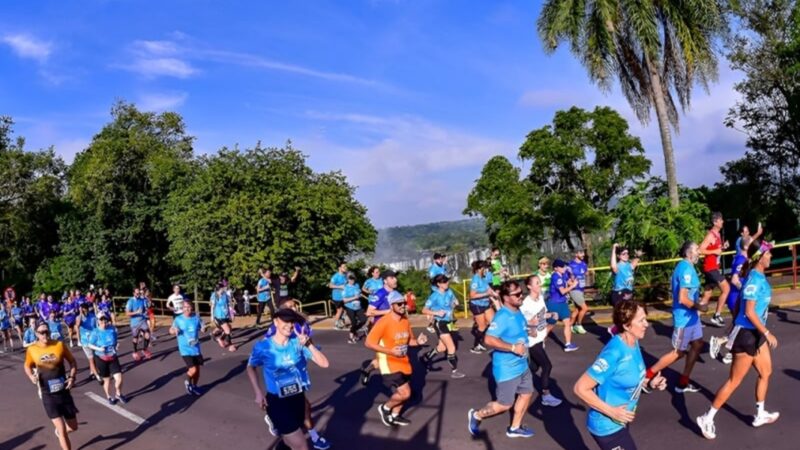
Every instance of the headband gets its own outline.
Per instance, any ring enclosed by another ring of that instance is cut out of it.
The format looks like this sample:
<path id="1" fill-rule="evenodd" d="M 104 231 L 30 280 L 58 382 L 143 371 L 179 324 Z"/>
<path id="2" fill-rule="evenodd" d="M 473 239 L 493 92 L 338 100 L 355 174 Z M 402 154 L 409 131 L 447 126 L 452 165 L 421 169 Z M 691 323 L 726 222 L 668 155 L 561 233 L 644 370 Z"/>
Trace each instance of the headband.
<path id="1" fill-rule="evenodd" d="M 762 241 L 759 250 L 751 257 L 751 262 L 756 262 L 766 253 L 770 251 L 774 247 L 774 243 L 771 243 L 767 241 Z"/>

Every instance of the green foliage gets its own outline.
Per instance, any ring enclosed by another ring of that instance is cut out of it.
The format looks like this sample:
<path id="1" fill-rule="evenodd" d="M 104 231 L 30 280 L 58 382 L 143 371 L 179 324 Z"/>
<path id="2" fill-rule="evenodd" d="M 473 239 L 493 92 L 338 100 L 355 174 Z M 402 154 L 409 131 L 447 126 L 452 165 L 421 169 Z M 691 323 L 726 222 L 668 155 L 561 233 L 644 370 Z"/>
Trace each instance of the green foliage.
<path id="1" fill-rule="evenodd" d="M 187 135 L 182 118 L 173 112 L 158 114 L 138 111 L 132 104 L 118 103 L 112 109 L 112 122 L 108 124 L 95 136 L 87 149 L 77 155 L 68 173 L 68 199 L 75 209 L 61 219 L 61 238 L 60 253 L 69 261 L 65 264 L 87 265 L 82 282 L 98 282 L 126 290 L 140 280 L 147 280 L 149 285 L 162 289 L 169 285 L 168 275 L 171 271 L 165 260 L 169 246 L 166 237 L 166 226 L 163 219 L 164 200 L 186 177 L 192 165 L 192 137 Z"/>
<path id="2" fill-rule="evenodd" d="M 377 233 L 366 218 L 366 209 L 353 198 L 354 190 L 340 172 L 314 173 L 306 164 L 304 155 L 289 145 L 282 149 L 259 147 L 245 151 L 222 149 L 217 155 L 200 157 L 192 178 L 169 195 L 165 215 L 170 246 L 169 258 L 180 270 L 178 277 L 181 281 L 207 289 L 222 276 L 226 276 L 236 286 L 255 282 L 257 267 L 264 265 L 289 270 L 296 265 L 302 267 L 304 280 L 313 284 L 325 283 L 339 261 L 354 253 L 372 251 Z"/>
<path id="3" fill-rule="evenodd" d="M 53 149 L 34 151 L 25 151 L 23 138 L 12 139 L 13 120 L 0 116 L 0 243 L 0 266 L 3 272 L 4 283 L 16 285 L 18 292 L 24 292 L 31 288 L 31 277 L 42 260 L 55 254 L 55 247 L 58 241 L 56 217 L 64 207 L 61 196 L 64 190 L 64 176 L 65 166 L 62 160 L 55 156 Z"/>
<path id="4" fill-rule="evenodd" d="M 484 167 L 480 178 L 468 197 L 466 213 L 484 215 L 491 241 L 511 254 L 522 255 L 530 252 L 532 242 L 541 238 L 546 227 L 554 239 L 563 239 L 572 247 L 572 236 L 580 237 L 584 248 L 590 252 L 589 233 L 607 231 L 612 223 L 611 201 L 625 192 L 627 183 L 641 178 L 649 171 L 650 163 L 638 138 L 628 134 L 628 123 L 615 111 L 607 107 L 598 107 L 589 112 L 573 106 L 570 110 L 556 112 L 552 125 L 548 125 L 529 133 L 519 152 L 520 160 L 531 164 L 528 176 L 520 181 L 520 170 L 502 156 L 492 158 Z"/>

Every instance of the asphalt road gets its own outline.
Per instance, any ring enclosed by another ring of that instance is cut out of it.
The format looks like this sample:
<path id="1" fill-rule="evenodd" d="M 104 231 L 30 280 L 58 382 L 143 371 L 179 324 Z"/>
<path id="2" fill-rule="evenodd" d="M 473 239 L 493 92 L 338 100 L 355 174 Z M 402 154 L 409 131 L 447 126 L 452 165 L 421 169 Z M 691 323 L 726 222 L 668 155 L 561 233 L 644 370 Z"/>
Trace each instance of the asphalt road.
<path id="1" fill-rule="evenodd" d="M 468 377 L 452 381 L 445 370 L 426 373 L 422 367 L 415 367 L 413 387 L 415 394 L 405 416 L 414 422 L 408 428 L 390 429 L 381 424 L 375 408 L 387 395 L 376 375 L 365 388 L 358 381 L 358 365 L 372 355 L 361 345 L 347 345 L 345 332 L 318 331 L 314 339 L 331 361 L 330 369 L 311 368 L 313 416 L 322 434 L 338 449 L 518 449 L 597 448 L 585 427 L 586 409 L 571 392 L 572 384 L 591 363 L 607 338 L 604 327 L 592 326 L 587 334 L 573 339 L 582 348 L 574 353 L 564 353 L 556 340 L 547 340 L 547 349 L 553 363 L 554 393 L 566 400 L 557 408 L 543 407 L 536 397 L 524 422 L 537 433 L 530 439 L 508 439 L 504 432 L 510 417 L 506 415 L 485 420 L 481 437 L 473 439 L 466 430 L 466 410 L 481 406 L 491 398 L 491 368 L 489 355 L 473 355 L 467 351 L 471 341 L 459 343 L 460 368 Z M 75 449 L 232 448 L 239 450 L 272 448 L 276 440 L 267 432 L 260 410 L 255 406 L 244 369 L 253 342 L 261 336 L 263 330 L 243 329 L 236 332 L 234 341 L 244 345 L 233 354 L 206 340 L 202 347 L 206 361 L 199 384 L 208 391 L 201 397 L 188 397 L 183 390 L 184 366 L 173 341 L 162 327 L 152 361 L 133 364 L 126 327 L 121 328 L 125 386 L 130 401 L 124 408 L 129 418 L 90 398 L 91 393 L 104 397 L 96 382 L 85 382 L 89 372 L 82 351 L 74 349 L 80 366 L 79 384 L 72 392 L 79 409 L 79 430 L 71 435 Z M 741 449 L 798 449 L 800 406 L 797 390 L 800 385 L 800 309 L 790 308 L 775 310 L 770 317 L 770 328 L 781 343 L 773 355 L 774 368 L 766 408 L 782 412 L 779 422 L 756 430 L 750 424 L 755 408 L 753 396 L 756 375 L 753 370 L 717 417 L 717 440 L 705 441 L 694 424 L 694 417 L 704 412 L 730 368 L 704 355 L 695 367 L 693 381 L 704 390 L 700 393 L 681 395 L 663 391 L 642 397 L 631 431 L 640 449 L 685 449 L 708 448 Z M 22 353 L 0 355 L 0 449 L 58 449 L 53 431 L 34 389 L 22 373 Z M 670 321 L 653 323 L 642 345 L 648 365 L 670 348 Z M 664 372 L 673 387 L 683 362 Z M 719 329 L 706 327 L 706 338 Z M 460 334 L 470 340 L 467 329 Z"/>

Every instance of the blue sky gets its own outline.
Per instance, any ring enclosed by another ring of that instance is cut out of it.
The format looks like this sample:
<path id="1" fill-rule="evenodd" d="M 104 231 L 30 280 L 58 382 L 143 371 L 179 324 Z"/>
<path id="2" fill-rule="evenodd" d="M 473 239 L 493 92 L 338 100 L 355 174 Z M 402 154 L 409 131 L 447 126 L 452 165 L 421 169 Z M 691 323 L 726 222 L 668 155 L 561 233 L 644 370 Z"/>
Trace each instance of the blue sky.
<path id="1" fill-rule="evenodd" d="M 143 110 L 175 110 L 184 116 L 198 153 L 214 152 L 222 146 L 281 146 L 288 140 L 309 156 L 309 164 L 317 170 L 342 170 L 357 188 L 357 198 L 368 207 L 370 219 L 378 227 L 460 219 L 466 196 L 487 159 L 500 153 L 513 158 L 527 133 L 550 122 L 555 111 L 577 105 L 587 108 L 605 104 L 616 108 L 630 121 L 632 132 L 642 138 L 656 175 L 663 175 L 663 158 L 656 125 L 641 126 L 617 89 L 606 94 L 590 83 L 584 69 L 565 48 L 546 56 L 534 29 L 541 1 L 300 1 L 291 2 L 195 1 L 80 1 L 4 2 L 0 23 L 0 113 L 14 117 L 17 133 L 26 137 L 29 149 L 52 146 L 69 163 L 109 119 L 109 110 L 116 98 L 134 102 Z M 744 153 L 744 135 L 722 126 L 722 118 L 738 97 L 731 87 L 739 77 L 722 60 L 719 81 L 708 95 L 699 89 L 674 141 L 679 181 L 692 187 L 720 180 L 719 165 Z"/>

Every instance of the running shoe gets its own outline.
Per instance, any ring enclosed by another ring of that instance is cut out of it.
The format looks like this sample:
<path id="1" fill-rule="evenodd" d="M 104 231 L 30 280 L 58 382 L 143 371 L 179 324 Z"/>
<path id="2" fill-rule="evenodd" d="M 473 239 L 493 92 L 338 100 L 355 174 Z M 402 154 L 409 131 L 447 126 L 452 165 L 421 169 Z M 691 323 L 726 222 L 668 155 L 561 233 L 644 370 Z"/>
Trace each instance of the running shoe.
<path id="1" fill-rule="evenodd" d="M 343 321 L 337 321 L 334 326 L 334 328 L 338 330 L 342 330 L 344 329 L 344 325 Z"/>
<path id="2" fill-rule="evenodd" d="M 331 445 L 324 437 L 320 436 L 319 436 L 317 440 L 312 440 L 313 447 L 318 450 L 328 450 L 331 446 Z"/>
<path id="3" fill-rule="evenodd" d="M 470 352 L 474 354 L 479 354 L 483 353 L 483 350 L 481 350 L 481 346 L 479 345 L 470 349 Z"/>
<path id="4" fill-rule="evenodd" d="M 715 336 L 711 336 L 709 342 L 709 354 L 712 359 L 717 359 L 721 345 L 720 346 L 719 338 Z"/>
<path id="5" fill-rule="evenodd" d="M 774 422 L 779 419 L 780 413 L 778 412 L 769 412 L 765 411 L 760 414 L 757 414 L 754 418 L 752 425 L 755 427 L 759 427 L 763 425 L 770 424 Z"/>
<path id="6" fill-rule="evenodd" d="M 226 348 L 230 352 L 235 352 L 237 349 L 238 348 L 234 345 L 232 344 Z"/>
<path id="7" fill-rule="evenodd" d="M 454 370 L 451 371 L 451 373 L 450 377 L 454 379 L 460 379 L 465 377 L 466 376 L 463 372 L 459 372 L 459 371 L 454 369 Z"/>
<path id="8" fill-rule="evenodd" d="M 732 363 L 733 359 L 733 355 L 732 353 L 728 353 L 723 357 L 722 361 L 724 364 L 729 365 Z"/>
<path id="9" fill-rule="evenodd" d="M 189 381 L 188 380 L 184 380 L 184 384 L 185 388 L 187 394 L 192 395 L 191 385 Z"/>
<path id="10" fill-rule="evenodd" d="M 541 398 L 542 405 L 551 407 L 555 407 L 559 406 L 562 402 L 562 400 L 556 397 L 551 394 L 544 394 Z"/>
<path id="11" fill-rule="evenodd" d="M 480 421 L 475 416 L 476 411 L 473 409 L 468 410 L 468 430 L 472 436 L 476 436 L 479 434 L 480 430 L 479 431 Z"/>
<path id="12" fill-rule="evenodd" d="M 134 351 L 132 355 L 133 358 L 135 362 L 139 362 L 141 360 L 141 356 L 136 352 Z"/>
<path id="13" fill-rule="evenodd" d="M 117 401 L 116 400 L 114 397 L 108 397 L 107 400 L 108 404 L 112 406 L 116 404 Z"/>
<path id="14" fill-rule="evenodd" d="M 355 338 L 351 337 L 352 338 L 348 338 L 347 343 L 350 344 L 356 344 L 357 342 L 357 340 Z"/>
<path id="15" fill-rule="evenodd" d="M 366 369 L 361 369 L 361 375 L 360 380 L 362 385 L 367 385 L 369 381 L 370 377 L 370 371 L 364 370 Z"/>
<path id="16" fill-rule="evenodd" d="M 431 325 L 429 324 L 426 328 L 427 331 L 432 334 L 435 334 L 435 328 Z"/>
<path id="17" fill-rule="evenodd" d="M 278 433 L 273 424 L 268 414 L 265 414 L 264 419 L 264 420 L 268 427 L 269 432 L 274 436 L 278 437 Z"/>
<path id="18" fill-rule="evenodd" d="M 385 426 L 390 427 L 393 425 L 393 417 L 390 410 L 386 409 L 383 404 L 378 404 L 378 410 L 381 420 Z"/>
<path id="19" fill-rule="evenodd" d="M 575 325 L 572 327 L 572 331 L 577 334 L 586 334 L 587 332 L 583 326 L 581 325 Z"/>
<path id="20" fill-rule="evenodd" d="M 565 345 L 564 350 L 566 352 L 573 352 L 578 350 L 579 348 L 578 346 L 572 343 L 568 343 L 570 344 Z"/>
<path id="21" fill-rule="evenodd" d="M 203 394 L 203 390 L 196 385 L 191 385 L 190 388 L 192 392 L 192 394 L 196 396 L 200 396 Z"/>
<path id="22" fill-rule="evenodd" d="M 411 424 L 411 421 L 399 415 L 392 415 L 391 417 L 392 423 L 393 425 L 402 426 L 407 426 Z"/>
<path id="23" fill-rule="evenodd" d="M 705 414 L 697 417 L 696 422 L 700 429 L 702 434 L 705 438 L 710 440 L 716 438 L 715 425 L 712 419 L 711 419 Z"/>
<path id="24" fill-rule="evenodd" d="M 524 426 L 519 426 L 521 427 L 513 429 L 508 427 L 506 431 L 507 437 L 512 438 L 528 438 L 533 437 L 535 433 L 530 429 Z"/>
<path id="25" fill-rule="evenodd" d="M 100 386 L 102 386 L 104 385 L 104 381 L 102 377 L 99 376 L 99 374 L 94 374 L 93 376 Z"/>
<path id="26" fill-rule="evenodd" d="M 481 344 L 477 344 L 479 345 L 477 346 L 480 351 L 485 352 L 488 350 L 486 347 Z"/>
<path id="27" fill-rule="evenodd" d="M 684 387 L 678 386 L 675 387 L 675 392 L 680 394 L 687 393 L 693 393 L 700 392 L 700 388 L 699 388 L 691 383 L 690 383 Z"/>
<path id="28" fill-rule="evenodd" d="M 127 399 L 124 395 L 120 394 L 119 393 L 116 397 L 116 401 L 121 404 L 127 404 L 128 400 Z"/>
<path id="29" fill-rule="evenodd" d="M 143 353 L 143 357 L 148 360 L 152 358 L 152 354 L 149 350 L 145 350 L 141 353 Z"/>
<path id="30" fill-rule="evenodd" d="M 724 324 L 724 320 L 721 315 L 717 314 L 713 314 L 715 315 L 710 319 L 710 323 L 715 326 L 718 327 L 723 327 L 725 323 Z"/>

